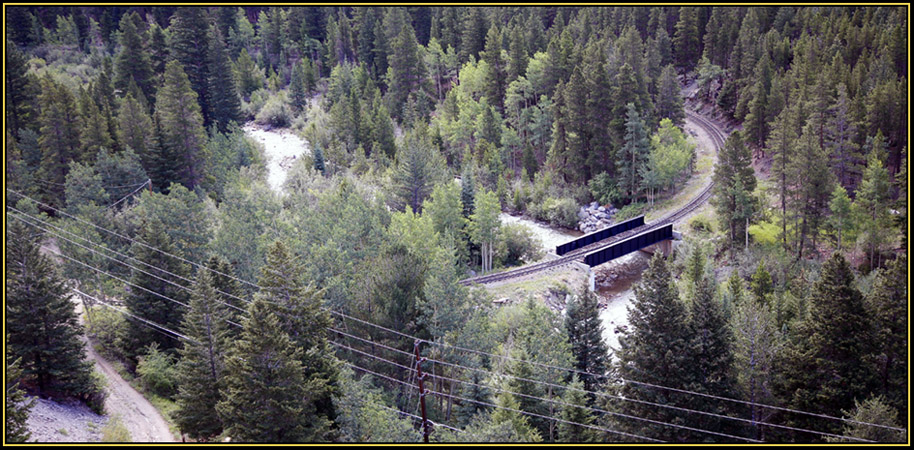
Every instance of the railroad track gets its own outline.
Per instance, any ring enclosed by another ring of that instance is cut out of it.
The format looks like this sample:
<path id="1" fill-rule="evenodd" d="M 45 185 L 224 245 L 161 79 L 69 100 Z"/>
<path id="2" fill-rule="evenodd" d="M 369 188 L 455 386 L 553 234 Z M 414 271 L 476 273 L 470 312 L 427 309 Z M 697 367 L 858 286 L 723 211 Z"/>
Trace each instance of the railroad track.
<path id="1" fill-rule="evenodd" d="M 624 232 L 605 240 L 597 242 L 570 252 L 556 259 L 537 263 L 502 272 L 465 279 L 459 282 L 464 285 L 486 284 L 556 269 L 576 261 L 583 261 L 583 257 L 588 253 L 610 246 L 633 235 L 652 230 L 678 221 L 705 203 L 712 196 L 713 180 L 700 191 L 698 195 L 681 208 L 660 219 L 645 224 L 640 227 Z M 711 121 L 693 112 L 686 111 L 686 116 L 709 134 L 715 146 L 715 151 L 719 151 L 726 139 L 726 135 Z"/>

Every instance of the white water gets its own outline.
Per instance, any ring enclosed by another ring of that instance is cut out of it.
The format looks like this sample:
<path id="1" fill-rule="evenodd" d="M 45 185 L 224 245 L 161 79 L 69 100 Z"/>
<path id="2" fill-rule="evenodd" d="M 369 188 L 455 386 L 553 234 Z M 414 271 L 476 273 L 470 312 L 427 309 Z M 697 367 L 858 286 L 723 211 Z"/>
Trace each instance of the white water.
<path id="1" fill-rule="evenodd" d="M 288 171 L 295 159 L 304 154 L 310 154 L 310 149 L 308 144 L 289 129 L 265 130 L 251 122 L 243 127 L 244 132 L 264 146 L 267 158 L 268 182 L 271 188 L 275 191 L 280 192 Z"/>

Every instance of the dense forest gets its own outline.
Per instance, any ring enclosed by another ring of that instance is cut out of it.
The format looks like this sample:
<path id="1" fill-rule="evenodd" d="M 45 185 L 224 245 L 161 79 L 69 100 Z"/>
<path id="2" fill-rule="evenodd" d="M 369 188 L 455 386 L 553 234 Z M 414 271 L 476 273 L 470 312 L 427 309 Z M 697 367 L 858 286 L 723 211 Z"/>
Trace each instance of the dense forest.
<path id="1" fill-rule="evenodd" d="M 5 6 L 5 443 L 26 441 L 29 396 L 79 400 L 101 413 L 106 402 L 102 384 L 86 358 L 82 334 L 140 384 L 186 440 L 249 442 L 800 442 L 906 442 L 907 438 L 907 7 L 737 6 L 639 7 L 343 7 Z M 714 158 L 712 206 L 681 225 L 686 236 L 667 259 L 655 254 L 637 287 L 617 348 L 607 347 L 598 296 L 585 286 L 564 286 L 570 302 L 558 312 L 533 297 L 501 305 L 486 288 L 459 283 L 470 276 L 539 261 L 545 255 L 535 236 L 522 225 L 500 223 L 499 214 L 510 211 L 564 229 L 578 229 L 582 204 L 614 205 L 617 221 L 643 214 L 675 196 L 702 165 L 684 123 L 695 110 L 731 131 Z M 309 151 L 294 161 L 279 192 L 267 184 L 268 156 L 246 129 L 286 130 L 306 140 Z"/>

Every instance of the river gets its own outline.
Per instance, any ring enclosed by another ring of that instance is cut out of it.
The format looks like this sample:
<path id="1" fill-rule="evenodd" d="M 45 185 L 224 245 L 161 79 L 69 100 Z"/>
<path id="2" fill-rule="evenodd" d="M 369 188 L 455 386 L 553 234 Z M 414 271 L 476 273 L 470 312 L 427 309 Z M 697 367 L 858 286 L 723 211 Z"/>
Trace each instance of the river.
<path id="1" fill-rule="evenodd" d="M 263 145 L 267 159 L 268 182 L 273 191 L 280 192 L 288 171 L 295 159 L 310 152 L 308 144 L 289 129 L 280 129 L 266 130 L 251 122 L 242 127 L 245 133 Z M 600 317 L 604 327 L 604 339 L 610 347 L 617 347 L 618 340 L 614 332 L 615 326 L 627 324 L 627 306 L 634 297 L 631 287 L 640 277 L 640 273 L 632 275 L 623 275 L 616 279 L 611 286 L 600 289 L 598 293 L 608 301 L 607 307 L 601 311 Z M 524 224 L 541 240 L 544 252 L 554 254 L 557 246 L 582 235 L 578 230 L 557 229 L 524 217 L 501 213 L 499 217 L 502 223 Z M 634 256 L 626 256 L 611 264 L 625 264 Z"/>
<path id="2" fill-rule="evenodd" d="M 253 122 L 249 122 L 242 128 L 246 134 L 264 146 L 267 159 L 268 183 L 274 191 L 280 192 L 288 171 L 294 161 L 303 154 L 310 154 L 309 144 L 289 129 L 280 129 L 266 130 Z"/>

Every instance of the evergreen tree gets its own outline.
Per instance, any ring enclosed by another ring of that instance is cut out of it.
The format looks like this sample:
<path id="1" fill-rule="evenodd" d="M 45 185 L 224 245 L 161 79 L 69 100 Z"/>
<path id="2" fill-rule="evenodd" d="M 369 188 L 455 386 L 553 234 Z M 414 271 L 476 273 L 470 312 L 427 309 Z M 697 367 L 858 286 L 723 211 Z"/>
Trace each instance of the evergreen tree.
<path id="1" fill-rule="evenodd" d="M 168 59 L 168 54 L 167 37 L 162 27 L 155 23 L 151 23 L 147 33 L 149 34 L 148 43 L 150 64 L 155 81 L 153 87 L 161 82 L 161 78 L 165 71 L 165 67 Z"/>
<path id="2" fill-rule="evenodd" d="M 507 65 L 502 56 L 502 34 L 496 26 L 492 26 L 487 33 L 486 38 L 485 50 L 481 55 L 482 60 L 486 61 L 488 65 L 488 71 L 484 83 L 486 87 L 486 96 L 489 100 L 489 104 L 493 106 L 500 112 L 504 112 L 504 98 L 507 85 Z M 490 141 L 497 144 L 497 141 Z"/>
<path id="3" fill-rule="evenodd" d="M 7 39 L 5 50 L 5 115 L 6 129 L 14 133 L 23 128 L 35 128 L 34 119 L 36 114 L 35 101 L 38 94 L 38 82 L 34 75 L 28 74 L 28 57 L 18 49 L 16 45 Z"/>
<path id="4" fill-rule="evenodd" d="M 206 97 L 205 102 L 210 111 L 210 123 L 216 125 L 220 132 L 224 132 L 228 130 L 231 121 L 237 122 L 241 120 L 241 108 L 239 96 L 231 69 L 231 62 L 221 34 L 217 26 L 210 26 L 207 38 L 206 63 L 207 81 L 205 93 Z"/>
<path id="5" fill-rule="evenodd" d="M 625 190 L 630 200 L 634 200 L 638 195 L 641 182 L 640 173 L 647 162 L 650 148 L 644 123 L 633 103 L 629 103 L 627 107 L 625 129 L 624 144 L 617 154 L 616 164 L 619 172 L 620 184 Z"/>
<path id="6" fill-rule="evenodd" d="M 420 55 L 414 32 L 411 26 L 405 25 L 391 42 L 392 52 L 388 57 L 388 72 L 389 88 L 387 93 L 388 99 L 388 107 L 393 117 L 402 122 L 404 121 L 405 115 L 404 107 L 411 95 L 419 90 L 426 75 L 426 71 Z"/>
<path id="7" fill-rule="evenodd" d="M 155 160 L 153 135 L 150 131 L 154 129 L 153 122 L 146 110 L 129 92 L 122 102 L 118 114 L 118 127 L 117 131 L 119 140 L 124 147 L 131 149 L 141 158 L 144 167 L 149 171 L 154 167 Z"/>
<path id="8" fill-rule="evenodd" d="M 459 396 L 472 401 L 463 401 L 455 407 L 455 414 L 458 421 L 462 426 L 469 424 L 472 418 L 480 413 L 485 413 L 489 411 L 488 407 L 483 404 L 492 404 L 492 395 L 491 390 L 486 386 L 484 372 L 477 370 L 468 370 L 463 377 L 468 383 L 460 385 L 460 392 Z M 465 362 L 468 367 L 479 369 L 483 366 L 478 355 L 470 355 Z"/>
<path id="9" fill-rule="evenodd" d="M 97 103 L 85 90 L 81 90 L 80 107 L 79 106 L 81 131 L 80 136 L 80 161 L 93 161 L 101 148 L 111 149 L 114 142 L 109 132 L 109 128 L 106 119 L 102 114 Z"/>
<path id="10" fill-rule="evenodd" d="M 20 365 L 21 359 L 12 360 L 12 353 L 7 348 L 6 355 L 5 386 L 5 425 L 4 442 L 9 443 L 24 443 L 32 436 L 27 426 L 27 420 L 31 409 L 35 403 L 34 399 L 26 399 L 24 390 L 20 386 L 20 381 L 23 375 Z M 9 335 L 7 335 L 7 343 L 9 343 Z"/>
<path id="11" fill-rule="evenodd" d="M 831 199 L 829 203 L 829 210 L 831 214 L 826 224 L 828 229 L 833 233 L 838 251 L 842 250 L 844 242 L 853 230 L 854 224 L 852 213 L 852 205 L 845 189 L 841 184 L 837 184 L 832 192 Z"/>
<path id="12" fill-rule="evenodd" d="M 278 316 L 263 298 L 256 297 L 249 309 L 242 333 L 229 352 L 225 365 L 224 385 L 220 388 L 221 399 L 215 407 L 229 437 L 235 442 L 254 442 L 271 443 L 315 441 L 319 437 L 308 431 L 312 427 L 313 405 L 309 400 L 309 393 L 303 378 L 303 370 L 300 360 L 304 351 L 296 346 L 285 330 Z M 252 405 L 264 405 L 256 408 Z"/>
<path id="13" fill-rule="evenodd" d="M 169 29 L 170 45 L 170 53 L 173 60 L 177 62 L 186 74 L 191 89 L 196 92 L 199 110 L 202 115 L 204 126 L 209 126 L 212 122 L 211 109 L 208 103 L 210 97 L 208 93 L 209 65 L 207 38 L 209 27 L 207 8 L 191 7 L 180 7 L 175 10 Z M 169 78 L 169 62 L 166 66 L 165 79 L 165 86 L 170 85 Z"/>
<path id="14" fill-rule="evenodd" d="M 7 357 L 21 361 L 22 380 L 36 389 L 39 396 L 57 398 L 76 398 L 87 403 L 94 411 L 102 411 L 104 398 L 92 379 L 93 362 L 85 360 L 85 347 L 80 338 L 83 328 L 79 325 L 74 303 L 70 300 L 65 282 L 51 261 L 39 252 L 41 235 L 18 220 L 10 223 L 6 233 L 6 261 L 5 310 L 8 352 Z"/>
<path id="15" fill-rule="evenodd" d="M 858 146 L 855 140 L 857 133 L 857 124 L 853 121 L 849 110 L 850 106 L 846 87 L 844 83 L 839 83 L 837 87 L 837 96 L 834 103 L 830 109 L 830 116 L 826 132 L 827 138 L 827 145 L 839 183 L 846 188 L 851 187 L 852 177 L 857 173 L 862 162 L 862 156 L 858 152 Z"/>
<path id="16" fill-rule="evenodd" d="M 203 149 L 206 142 L 206 134 L 204 130 L 204 123 L 197 100 L 198 95 L 191 88 L 191 84 L 180 63 L 171 61 L 167 64 L 164 83 L 157 93 L 156 114 L 162 137 L 161 149 L 178 167 L 177 179 L 163 181 L 174 181 L 179 182 L 189 189 L 193 189 L 202 179 Z"/>
<path id="17" fill-rule="evenodd" d="M 520 413 L 497 409 L 492 416 L 503 414 L 516 415 L 518 419 L 523 418 L 524 422 L 529 424 L 530 428 L 540 436 L 550 436 L 550 421 L 542 416 L 548 416 L 547 406 L 544 401 L 537 399 L 545 396 L 542 385 L 531 381 L 536 378 L 533 365 L 528 362 L 531 356 L 522 348 L 515 348 L 511 353 L 512 360 L 508 370 L 510 377 L 505 384 L 504 391 L 498 395 L 496 401 L 504 395 L 509 395 L 516 403 L 515 409 L 533 414 L 520 416 Z M 519 421 L 514 420 L 516 427 Z"/>
<path id="18" fill-rule="evenodd" d="M 596 295 L 585 284 L 580 292 L 568 306 L 564 324 L 569 337 L 571 347 L 577 361 L 575 367 L 580 371 L 589 373 L 580 375 L 585 390 L 595 392 L 604 384 L 605 380 L 591 374 L 606 374 L 609 368 L 610 360 L 607 346 L 603 338 L 604 329 L 600 317 L 600 310 Z M 591 394 L 589 399 L 593 400 L 594 396 Z"/>
<path id="19" fill-rule="evenodd" d="M 314 170 L 318 171 L 322 174 L 325 174 L 326 169 L 325 164 L 323 153 L 319 145 L 315 145 L 313 155 L 313 164 Z"/>
<path id="20" fill-rule="evenodd" d="M 876 144 L 871 146 L 862 180 L 858 189 L 854 205 L 860 234 L 858 240 L 864 245 L 869 257 L 869 263 L 872 268 L 876 266 L 878 253 L 888 238 L 887 234 L 890 229 L 890 219 L 888 209 L 888 202 L 890 185 L 888 173 L 879 156 L 880 150 L 878 143 L 881 139 L 876 139 Z"/>
<path id="21" fill-rule="evenodd" d="M 873 386 L 873 373 L 869 366 L 860 362 L 867 361 L 872 351 L 873 339 L 872 323 L 864 307 L 862 295 L 854 286 L 854 276 L 848 263 L 840 253 L 835 253 L 822 266 L 820 278 L 814 285 L 808 300 L 808 312 L 804 321 L 799 324 L 787 348 L 777 360 L 776 392 L 790 408 L 817 413 L 827 413 L 852 408 L 854 399 L 864 398 Z M 837 423 L 811 416 L 791 415 L 790 426 L 835 433 L 839 431 Z"/>
<path id="22" fill-rule="evenodd" d="M 398 200 L 400 207 L 410 206 L 414 212 L 418 213 L 422 211 L 422 204 L 431 192 L 436 182 L 442 179 L 445 163 L 441 155 L 432 146 L 425 127 L 411 131 L 407 134 L 397 156 L 397 168 L 393 175 L 393 182 L 396 187 Z"/>
<path id="23" fill-rule="evenodd" d="M 234 276 L 234 269 L 228 261 L 218 256 L 211 256 L 206 263 L 206 267 L 212 274 L 213 282 L 213 286 L 220 301 L 231 306 L 227 307 L 228 320 L 240 324 L 242 319 L 242 310 L 246 305 L 238 298 L 243 298 L 244 292 L 239 283 Z M 237 337 L 240 333 L 240 329 L 236 326 L 231 326 L 226 329 L 231 338 Z"/>
<path id="24" fill-rule="evenodd" d="M 185 310 L 175 301 L 187 304 L 187 291 L 167 282 L 160 276 L 148 271 L 134 270 L 130 280 L 133 286 L 124 301 L 130 313 L 143 319 L 157 323 L 171 330 L 178 330 Z M 173 257 L 162 254 L 152 248 L 171 254 L 181 253 L 165 233 L 163 223 L 154 217 L 145 220 L 138 231 L 137 240 L 146 245 L 134 244 L 131 250 L 134 258 L 143 262 L 146 267 L 156 267 L 177 275 L 187 277 L 189 271 L 183 262 Z M 163 351 L 175 348 L 177 344 L 174 339 L 155 330 L 138 321 L 131 321 L 125 349 L 127 356 L 135 360 L 150 343 L 156 342 Z"/>
<path id="25" fill-rule="evenodd" d="M 154 94 L 154 86 L 153 73 L 149 55 L 144 48 L 141 32 L 137 28 L 136 24 L 143 21 L 135 11 L 130 14 L 125 14 L 120 21 L 120 37 L 121 51 L 115 59 L 115 72 L 114 87 L 125 93 L 132 79 L 147 98 L 151 98 Z"/>
<path id="26" fill-rule="evenodd" d="M 70 161 L 79 157 L 80 138 L 79 121 L 75 98 L 66 87 L 55 82 L 47 75 L 41 82 L 41 92 L 38 98 L 41 109 L 41 113 L 38 118 L 39 128 L 39 137 L 38 141 L 41 152 L 41 160 L 38 178 L 55 183 L 58 187 L 63 185 Z M 46 190 L 44 201 L 56 207 L 62 205 L 62 189 L 55 187 Z"/>
<path id="27" fill-rule="evenodd" d="M 216 292 L 215 280 L 206 269 L 199 269 L 188 309 L 184 316 L 181 332 L 190 339 L 185 341 L 179 352 L 181 356 L 177 367 L 178 380 L 177 409 L 173 415 L 180 430 L 192 438 L 204 442 L 211 440 L 222 432 L 222 424 L 216 412 L 216 405 L 220 398 L 219 391 L 224 370 L 225 356 L 229 343 L 229 316 L 228 308 L 220 303 L 221 295 Z"/>
<path id="28" fill-rule="evenodd" d="M 692 378 L 688 390 L 731 398 L 735 397 L 736 385 L 732 370 L 733 356 L 731 348 L 732 336 L 725 320 L 723 311 L 715 298 L 716 288 L 713 278 L 710 274 L 699 279 L 692 300 L 688 323 L 689 332 L 691 336 L 688 353 L 691 363 L 688 369 Z M 730 421 L 722 421 L 718 418 L 705 415 L 694 415 L 689 422 L 695 424 L 695 428 L 710 430 L 727 430 L 731 434 L 739 429 Z M 704 398 L 692 398 L 689 408 L 724 415 L 738 413 L 732 405 Z M 691 436 L 690 441 L 706 440 L 710 437 L 702 432 Z"/>
<path id="29" fill-rule="evenodd" d="M 895 409 L 900 417 L 907 416 L 906 375 L 906 357 L 908 350 L 906 335 L 907 325 L 907 258 L 903 255 L 879 271 L 873 286 L 865 299 L 865 305 L 869 314 L 873 318 L 875 333 L 875 374 L 878 380 L 876 392 L 885 397 L 886 402 Z"/>
<path id="30" fill-rule="evenodd" d="M 264 80 L 264 75 L 262 69 L 258 69 L 246 48 L 242 48 L 239 55 L 236 60 L 234 66 L 235 75 L 238 83 L 238 90 L 242 97 L 246 99 L 250 97 L 251 93 L 263 87 Z"/>
<path id="31" fill-rule="evenodd" d="M 595 429 L 583 425 L 593 425 L 595 419 L 589 410 L 582 408 L 588 402 L 587 395 L 580 390 L 584 389 L 584 385 L 575 375 L 572 381 L 569 385 L 562 398 L 562 402 L 566 404 L 562 406 L 562 411 L 560 417 L 563 421 L 558 424 L 558 437 L 557 442 L 570 443 L 588 443 L 597 441 L 597 434 Z"/>
<path id="32" fill-rule="evenodd" d="M 312 440 L 322 441 L 328 440 L 332 421 L 336 414 L 331 397 L 337 393 L 339 370 L 338 363 L 329 342 L 328 329 L 332 324 L 332 319 L 322 303 L 324 292 L 305 282 L 305 269 L 281 242 L 277 241 L 270 248 L 258 282 L 261 289 L 254 297 L 267 304 L 278 318 L 283 330 L 287 331 L 294 347 L 301 350 L 297 358 L 302 370 L 303 385 L 307 393 L 307 400 L 304 405 L 308 426 L 305 430 Z"/>
<path id="33" fill-rule="evenodd" d="M 722 226 L 729 230 L 729 241 L 732 250 L 737 243 L 747 229 L 748 221 L 755 213 L 755 200 L 752 194 L 756 185 L 756 178 L 751 164 L 751 155 L 743 140 L 741 132 L 733 132 L 719 151 L 719 159 L 715 167 L 715 171 L 713 176 L 715 196 L 711 200 L 720 218 Z"/>
<path id="34" fill-rule="evenodd" d="M 764 303 L 768 303 L 768 296 L 774 293 L 771 276 L 762 262 L 759 262 L 756 270 L 751 278 L 750 285 L 750 290 L 757 302 Z"/>
<path id="35" fill-rule="evenodd" d="M 471 57 L 477 58 L 480 52 L 484 50 L 485 43 L 488 27 L 481 7 L 467 7 L 467 12 L 464 17 L 462 29 L 464 31 L 459 35 L 460 39 L 460 49 L 458 59 L 461 62 L 466 62 Z"/>
<path id="36" fill-rule="evenodd" d="M 673 282 L 666 262 L 658 251 L 651 260 L 649 267 L 643 274 L 641 283 L 635 286 L 635 300 L 628 313 L 630 328 L 620 336 L 618 373 L 623 379 L 655 384 L 684 390 L 690 381 L 688 373 L 693 361 L 688 349 L 692 340 L 690 331 L 687 325 L 687 311 L 678 298 L 678 290 Z M 633 383 L 625 383 L 619 390 L 623 397 L 663 404 L 687 405 L 692 398 Z M 668 423 L 684 420 L 683 413 L 635 402 L 621 402 L 613 406 L 617 411 L 630 415 Z M 633 431 L 637 430 L 638 434 L 666 441 L 681 441 L 689 436 L 685 432 L 668 427 L 620 418 L 614 420 L 622 428 Z"/>
<path id="37" fill-rule="evenodd" d="M 701 31 L 699 27 L 699 8 L 695 7 L 681 7 L 679 13 L 679 20 L 676 24 L 673 42 L 678 65 L 683 68 L 688 69 L 692 68 L 697 61 L 701 53 Z"/>
<path id="38" fill-rule="evenodd" d="M 304 65 L 307 60 L 300 60 L 293 68 L 289 88 L 290 105 L 295 113 L 302 113 L 307 105 L 308 97 L 307 90 L 305 84 L 305 74 Z"/>
<path id="39" fill-rule="evenodd" d="M 667 65 L 663 69 L 657 82 L 658 86 L 657 98 L 655 104 L 655 111 L 658 119 L 669 118 L 675 125 L 680 126 L 684 123 L 685 115 L 683 107 L 683 102 L 675 70 L 672 65 Z"/>

